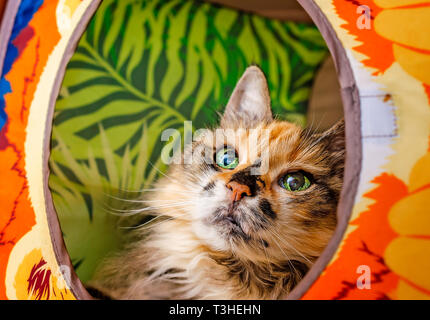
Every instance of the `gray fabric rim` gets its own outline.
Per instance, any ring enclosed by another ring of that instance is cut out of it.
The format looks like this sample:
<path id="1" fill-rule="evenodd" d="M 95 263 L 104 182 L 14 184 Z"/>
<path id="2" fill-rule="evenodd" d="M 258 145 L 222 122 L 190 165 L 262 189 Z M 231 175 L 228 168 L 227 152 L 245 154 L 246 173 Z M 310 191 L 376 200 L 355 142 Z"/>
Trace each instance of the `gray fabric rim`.
<path id="1" fill-rule="evenodd" d="M 338 205 L 337 212 L 338 223 L 333 236 L 326 248 L 313 266 L 301 281 L 286 298 L 289 300 L 300 299 L 309 289 L 318 278 L 331 260 L 336 252 L 342 240 L 349 221 L 355 200 L 358 187 L 362 163 L 361 117 L 359 91 L 354 78 L 352 69 L 344 47 L 343 47 L 332 26 L 326 17 L 313 0 L 297 0 L 309 14 L 324 38 L 333 57 L 338 75 L 339 82 L 341 87 L 341 95 L 344 108 L 346 148 L 346 156 L 343 187 Z"/>
<path id="2" fill-rule="evenodd" d="M 97 9 L 101 0 L 93 0 L 81 18 L 76 29 L 74 31 L 69 42 L 57 73 L 50 99 L 45 131 L 45 136 L 43 146 L 43 151 L 44 193 L 45 197 L 48 223 L 54 251 L 59 266 L 65 266 L 70 272 L 70 279 L 65 279 L 66 281 L 71 280 L 68 284 L 73 295 L 78 299 L 84 299 L 88 300 L 93 298 L 87 291 L 75 272 L 65 245 L 58 217 L 54 206 L 50 189 L 48 184 L 50 172 L 49 165 L 51 136 L 52 132 L 52 127 L 55 105 L 65 73 L 66 67 L 72 56 L 78 43 L 93 15 Z"/>

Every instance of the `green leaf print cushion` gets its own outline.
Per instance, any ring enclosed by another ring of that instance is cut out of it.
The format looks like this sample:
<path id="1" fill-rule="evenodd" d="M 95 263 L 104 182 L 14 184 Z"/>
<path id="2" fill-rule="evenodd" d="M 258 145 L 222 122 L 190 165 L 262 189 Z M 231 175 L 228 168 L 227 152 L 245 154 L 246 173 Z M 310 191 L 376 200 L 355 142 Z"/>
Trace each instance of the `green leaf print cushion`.
<path id="1" fill-rule="evenodd" d="M 207 3 L 186 0 L 104 0 L 93 17 L 69 62 L 55 109 L 50 163 L 51 173 L 49 183 L 69 254 L 80 278 L 84 282 L 90 279 L 97 265 L 106 254 L 120 246 L 121 222 L 117 217 L 121 212 L 121 198 L 137 196 L 137 190 L 146 189 L 167 168 L 159 159 L 164 144 L 159 137 L 165 128 L 175 128 L 183 133 L 184 121 L 191 120 L 193 129 L 215 125 L 218 120 L 217 112 L 222 112 L 237 81 L 248 65 L 255 64 L 261 67 L 267 76 L 274 114 L 281 118 L 288 119 L 304 124 L 307 105 L 313 78 L 318 67 L 328 52 L 320 34 L 314 25 L 277 21 Z"/>

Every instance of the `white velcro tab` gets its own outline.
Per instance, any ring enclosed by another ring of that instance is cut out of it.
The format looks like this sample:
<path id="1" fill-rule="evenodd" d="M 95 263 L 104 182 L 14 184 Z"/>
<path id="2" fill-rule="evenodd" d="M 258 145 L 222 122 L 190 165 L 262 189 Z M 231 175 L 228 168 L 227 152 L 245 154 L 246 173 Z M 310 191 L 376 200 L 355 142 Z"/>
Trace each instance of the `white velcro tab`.
<path id="1" fill-rule="evenodd" d="M 392 96 L 388 94 L 379 96 L 360 96 L 361 106 L 361 122 L 362 138 L 366 139 L 369 138 L 390 138 L 398 136 L 397 121 L 395 113 L 395 107 L 392 100 Z"/>

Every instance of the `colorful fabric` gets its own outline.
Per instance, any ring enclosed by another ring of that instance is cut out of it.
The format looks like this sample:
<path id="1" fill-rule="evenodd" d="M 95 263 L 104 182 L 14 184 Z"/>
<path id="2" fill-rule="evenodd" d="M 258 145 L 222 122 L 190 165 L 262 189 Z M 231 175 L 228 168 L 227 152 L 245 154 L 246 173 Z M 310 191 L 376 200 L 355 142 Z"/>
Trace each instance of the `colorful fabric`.
<path id="1" fill-rule="evenodd" d="M 32 105 L 44 77 L 43 73 L 54 50 L 59 44 L 63 35 L 52 25 L 59 19 L 70 20 L 68 16 L 63 16 L 61 9 L 65 5 L 63 0 L 61 4 L 49 0 L 42 4 L 38 1 L 22 1 L 17 14 L 6 57 L 10 57 L 4 67 L 2 85 L 7 82 L 10 90 L 2 92 L 6 121 L 0 134 L 0 202 L 1 206 L 0 225 L 0 299 L 74 299 L 63 277 L 54 252 L 47 221 L 46 212 L 43 207 L 44 202 L 37 193 L 38 185 L 34 188 L 32 172 L 40 177 L 43 173 L 42 166 L 38 166 L 43 154 L 33 154 L 29 149 L 27 132 L 36 127 L 39 134 L 31 134 L 31 136 L 40 138 L 34 146 L 42 147 L 44 122 L 37 119 L 30 120 L 30 113 L 38 113 Z M 5 19 L 12 18 L 5 15 Z M 87 2 L 82 8 L 87 7 Z"/>
<path id="2" fill-rule="evenodd" d="M 17 17 L 19 17 L 13 27 L 7 49 L 0 81 L 0 132 L 2 132 L 7 121 L 7 115 L 4 109 L 5 105 L 4 94 L 11 92 L 10 83 L 5 79 L 4 75 L 8 73 L 19 54 L 20 49 L 19 44 L 24 42 L 17 39 L 18 35 L 27 27 L 29 22 L 32 18 L 34 13 L 39 9 L 42 2 L 41 0 L 36 1 L 26 0 L 20 4 Z M 0 149 L 2 146 L 0 143 Z"/>
<path id="3" fill-rule="evenodd" d="M 352 1 L 300 0 L 319 20 L 328 22 L 325 34 L 327 41 L 338 42 L 337 52 L 346 52 L 347 59 L 341 62 L 350 65 L 360 104 L 359 133 L 362 143 L 352 147 L 361 149 L 361 159 L 347 159 L 347 166 L 360 165 L 358 191 L 350 194 L 351 186 L 345 186 L 347 198 L 354 199 L 353 210 L 338 247 L 330 262 L 300 297 L 306 299 L 430 299 L 430 223 L 428 214 L 430 181 L 430 94 L 428 77 L 430 73 L 429 18 L 430 0 L 372 0 Z M 0 283 L 0 299 L 66 299 L 89 298 L 70 268 L 67 254 L 61 241 L 61 234 L 53 219 L 52 201 L 47 186 L 47 157 L 43 148 L 49 141 L 52 109 L 59 83 L 57 78 L 72 52 L 76 37 L 97 7 L 98 0 L 59 0 L 43 2 L 29 17 L 13 40 L 18 55 L 13 58 L 9 70 L 1 75 L 11 88 L 4 92 L 3 79 L 1 89 L 5 124 L 0 134 Z M 116 127 L 102 116 L 95 136 L 102 142 L 106 164 L 100 164 L 101 154 L 88 148 L 92 143 L 83 144 L 82 151 L 68 147 L 60 129 L 61 123 L 56 123 L 53 148 L 60 156 L 50 164 L 55 177 L 50 180 L 55 204 L 66 209 L 67 200 L 91 203 L 85 193 L 107 190 L 112 186 L 126 186 L 129 182 L 120 179 L 121 174 L 147 160 L 149 153 L 111 144 L 109 130 Z M 150 164 L 145 170 L 131 172 L 132 186 L 142 184 L 136 177 L 145 177 L 145 181 L 151 181 L 157 173 Z M 370 29 L 360 29 L 357 22 L 364 10 L 360 5 L 370 7 Z M 136 50 L 129 48 L 122 60 L 122 66 L 129 66 Z M 146 135 L 140 142 L 151 150 L 158 138 Z M 78 86 L 75 92 L 66 86 L 57 105 L 58 111 L 62 100 L 80 91 Z M 150 132 L 151 127 L 162 126 L 155 121 L 142 121 L 143 132 Z M 112 59 L 110 45 L 105 48 L 97 47 L 97 51 Z M 80 243 L 83 250 L 94 245 L 90 238 Z M 75 186 L 90 185 L 91 179 L 98 188 L 83 190 Z M 153 80 L 153 93 L 162 91 L 157 78 Z M 99 85 L 119 86 L 107 77 Z M 177 91 L 165 88 L 163 94 L 178 96 Z M 134 68 L 116 68 L 126 76 Z M 99 97 L 98 87 L 92 84 L 92 95 Z M 92 123 L 83 114 L 81 120 L 88 127 Z M 84 211 L 83 217 L 89 220 L 92 210 Z M 74 59 L 79 55 L 91 63 L 83 52 L 77 52 Z M 14 21 L 21 23 L 22 9 Z M 112 36 L 111 45 L 117 47 L 116 36 Z M 148 83 L 144 77 L 141 88 L 146 89 Z M 370 277 L 370 287 L 364 281 L 366 274 Z M 341 76 L 344 67 L 337 60 Z M 197 114 L 206 115 L 203 106 Z M 216 99 L 212 92 L 205 99 Z M 97 213 L 91 218 L 96 225 Z M 74 235 L 65 230 L 66 238 Z M 92 233 L 86 224 L 82 229 Z M 21 1 L 21 5 L 28 5 L 30 1 Z M 89 81 L 95 77 L 93 73 L 89 73 Z M 132 12 L 124 9 L 123 16 Z M 128 28 L 116 27 L 123 32 Z M 76 215 L 72 207 L 68 212 Z M 102 71 L 96 67 L 94 73 Z"/>

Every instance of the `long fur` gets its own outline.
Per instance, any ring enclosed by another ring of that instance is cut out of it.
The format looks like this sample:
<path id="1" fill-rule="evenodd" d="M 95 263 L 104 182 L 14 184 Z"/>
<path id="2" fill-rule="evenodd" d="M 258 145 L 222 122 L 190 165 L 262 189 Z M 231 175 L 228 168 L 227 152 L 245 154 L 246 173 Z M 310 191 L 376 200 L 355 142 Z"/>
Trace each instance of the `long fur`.
<path id="1" fill-rule="evenodd" d="M 142 217 L 147 216 L 149 211 L 155 217 L 150 223 L 136 229 L 126 248 L 104 262 L 90 285 L 104 294 L 115 299 L 277 299 L 289 293 L 313 264 L 327 244 L 336 226 L 336 208 L 342 185 L 345 150 L 344 145 L 344 123 L 340 122 L 330 130 L 322 134 L 316 134 L 285 121 L 273 120 L 270 113 L 270 105 L 263 108 L 250 110 L 245 120 L 232 104 L 226 111 L 222 123 L 224 145 L 234 145 L 239 156 L 239 164 L 234 170 L 226 170 L 206 161 L 204 151 L 209 149 L 213 154 L 221 146 L 214 144 L 213 135 L 206 135 L 186 148 L 184 156 L 193 156 L 193 163 L 172 164 L 168 171 L 142 199 Z M 311 177 L 312 183 L 308 189 L 298 192 L 287 191 L 279 186 L 279 179 L 290 171 L 302 171 Z M 252 194 L 245 197 L 231 210 L 231 191 L 225 186 L 232 181 L 248 185 Z M 236 96 L 245 92 L 240 80 L 233 101 L 240 101 L 242 109 L 254 101 L 266 101 L 250 92 L 245 96 Z M 242 84 L 261 83 L 262 73 L 253 67 Z M 249 173 L 253 167 L 260 165 L 263 158 L 269 164 L 268 171 L 258 175 Z M 250 145 L 266 152 L 253 154 L 246 148 Z M 234 225 L 226 221 L 227 212 L 233 212 Z M 264 83 L 262 93 L 267 101 L 268 93 Z M 262 132 L 269 133 L 269 139 L 263 139 Z M 146 210 L 143 205 L 149 203 L 153 206 Z M 252 77 L 259 77 L 255 82 Z"/>

